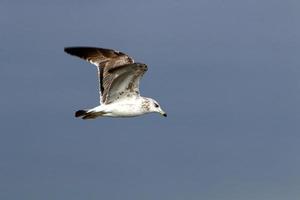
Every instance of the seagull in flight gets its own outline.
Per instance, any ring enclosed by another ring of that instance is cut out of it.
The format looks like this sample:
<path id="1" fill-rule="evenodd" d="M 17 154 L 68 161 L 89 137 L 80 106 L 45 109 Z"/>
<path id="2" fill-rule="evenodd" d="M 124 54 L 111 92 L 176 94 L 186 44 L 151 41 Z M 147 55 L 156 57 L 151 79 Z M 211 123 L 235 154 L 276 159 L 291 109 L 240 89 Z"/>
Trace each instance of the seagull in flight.
<path id="1" fill-rule="evenodd" d="M 139 90 L 139 81 L 147 70 L 147 65 L 142 63 L 135 63 L 131 57 L 122 52 L 110 49 L 91 47 L 67 47 L 63 50 L 70 55 L 76 56 L 89 62 L 97 67 L 99 83 L 100 105 L 90 109 L 82 109 L 75 112 L 75 117 L 80 117 L 83 119 L 93 119 L 99 117 L 134 117 L 149 113 L 158 113 L 165 117 L 168 115 L 164 112 L 158 102 L 151 98 L 141 96 Z"/>

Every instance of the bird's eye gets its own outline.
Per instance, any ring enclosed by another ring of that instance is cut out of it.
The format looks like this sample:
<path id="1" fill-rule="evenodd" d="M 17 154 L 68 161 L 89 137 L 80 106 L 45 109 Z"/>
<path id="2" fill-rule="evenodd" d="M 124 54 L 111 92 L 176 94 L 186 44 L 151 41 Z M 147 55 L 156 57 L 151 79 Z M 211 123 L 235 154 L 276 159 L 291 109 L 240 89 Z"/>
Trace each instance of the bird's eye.
<path id="1" fill-rule="evenodd" d="M 158 104 L 154 103 L 155 107 L 158 108 L 160 106 Z"/>

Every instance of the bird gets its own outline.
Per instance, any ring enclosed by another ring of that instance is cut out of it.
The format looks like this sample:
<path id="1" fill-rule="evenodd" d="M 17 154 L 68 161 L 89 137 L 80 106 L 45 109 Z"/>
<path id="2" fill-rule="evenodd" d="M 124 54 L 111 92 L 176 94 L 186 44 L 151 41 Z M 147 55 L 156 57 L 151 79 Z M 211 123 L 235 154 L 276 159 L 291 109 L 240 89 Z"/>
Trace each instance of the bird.
<path id="1" fill-rule="evenodd" d="M 75 112 L 75 117 L 83 119 L 94 119 L 98 117 L 134 117 L 150 113 L 158 113 L 167 118 L 167 113 L 163 110 L 157 101 L 148 97 L 140 96 L 139 85 L 140 80 L 148 69 L 147 65 L 143 63 L 136 63 L 133 58 L 122 52 L 116 50 L 104 48 L 79 46 L 77 47 L 65 47 L 64 51 L 69 54 L 85 60 L 97 67 L 99 85 L 100 103 L 98 106 L 90 109 L 81 109 Z"/>

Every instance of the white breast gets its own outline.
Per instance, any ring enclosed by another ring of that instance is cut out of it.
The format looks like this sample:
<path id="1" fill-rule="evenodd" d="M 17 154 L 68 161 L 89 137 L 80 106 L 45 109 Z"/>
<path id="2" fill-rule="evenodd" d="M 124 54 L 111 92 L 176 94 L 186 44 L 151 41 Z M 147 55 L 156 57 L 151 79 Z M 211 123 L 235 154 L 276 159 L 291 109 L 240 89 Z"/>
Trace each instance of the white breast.
<path id="1" fill-rule="evenodd" d="M 142 110 L 142 102 L 143 98 L 139 97 L 138 98 L 134 97 L 136 98 L 129 98 L 115 102 L 106 105 L 102 105 L 102 109 L 104 109 L 107 114 L 103 115 L 105 116 L 116 117 L 132 117 L 141 115 L 146 113 L 145 112 L 143 108 Z"/>

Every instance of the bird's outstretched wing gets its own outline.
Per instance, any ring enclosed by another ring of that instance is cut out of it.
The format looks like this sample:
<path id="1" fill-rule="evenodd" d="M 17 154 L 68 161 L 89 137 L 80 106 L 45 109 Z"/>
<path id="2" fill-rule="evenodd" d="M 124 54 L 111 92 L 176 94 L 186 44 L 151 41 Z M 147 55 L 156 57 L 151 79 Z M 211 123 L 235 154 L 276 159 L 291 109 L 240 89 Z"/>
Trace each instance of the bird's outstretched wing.
<path id="1" fill-rule="evenodd" d="M 108 104 L 114 101 L 118 101 L 120 99 L 125 98 L 129 98 L 133 96 L 138 96 L 140 95 L 139 90 L 139 82 L 142 77 L 147 70 L 147 66 L 146 64 L 138 63 L 131 63 L 133 64 L 128 64 L 113 68 L 108 71 L 108 76 L 112 76 L 112 81 L 108 84 L 104 91 L 103 96 L 106 96 L 104 104 Z"/>
<path id="2" fill-rule="evenodd" d="M 108 92 L 105 91 L 112 86 L 113 78 L 114 78 L 108 71 L 120 66 L 134 63 L 134 59 L 124 53 L 115 50 L 109 49 L 100 48 L 92 47 L 67 47 L 63 50 L 67 53 L 71 55 L 76 56 L 85 60 L 97 66 L 99 82 L 100 102 L 103 103 L 107 102 L 106 100 Z"/>

